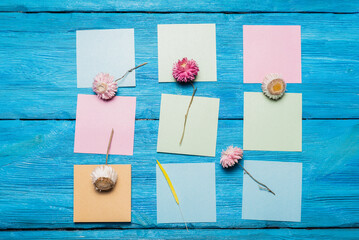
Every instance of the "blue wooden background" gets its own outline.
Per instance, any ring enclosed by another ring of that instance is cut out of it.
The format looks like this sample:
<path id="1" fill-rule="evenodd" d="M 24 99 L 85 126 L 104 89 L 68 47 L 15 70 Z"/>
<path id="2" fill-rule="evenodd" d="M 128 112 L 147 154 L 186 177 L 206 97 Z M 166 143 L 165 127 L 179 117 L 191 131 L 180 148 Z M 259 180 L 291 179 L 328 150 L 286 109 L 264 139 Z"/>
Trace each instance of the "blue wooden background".
<path id="1" fill-rule="evenodd" d="M 184 239 L 202 238 L 295 239 L 356 239 L 359 235 L 359 11 L 359 2 L 354 0 L 328 1 L 255 1 L 235 0 L 219 1 L 201 0 L 193 1 L 129 0 L 125 1 L 69 0 L 35 1 L 25 0 L 1 0 L 0 5 L 0 239 L 74 239 L 173 238 Z M 303 93 L 303 152 L 269 152 L 245 151 L 245 159 L 253 160 L 303 162 L 302 219 L 301 223 L 241 220 L 242 170 L 236 167 L 226 171 L 216 164 L 217 223 L 192 223 L 187 234 L 182 224 L 156 224 L 155 158 L 164 163 L 191 162 L 219 162 L 221 150 L 232 144 L 242 147 L 243 91 L 260 91 L 260 84 L 243 84 L 242 53 L 242 28 L 245 24 L 302 25 L 302 84 L 290 84 L 287 91 Z M 137 96 L 134 156 L 111 156 L 111 163 L 132 163 L 132 224 L 108 223 L 74 224 L 72 220 L 73 190 L 73 164 L 96 164 L 103 159 L 103 155 L 73 154 L 76 99 L 77 93 L 91 93 L 91 89 L 76 89 L 75 31 L 83 29 L 106 29 L 110 28 L 135 28 L 136 63 L 150 62 L 136 73 L 137 88 L 119 88 L 119 95 Z M 161 93 L 191 94 L 191 87 L 182 87 L 172 83 L 157 83 L 157 23 L 215 23 L 217 30 L 217 49 L 218 83 L 197 83 L 198 96 L 221 97 L 216 158 L 165 154 L 156 154 L 156 148 L 160 98 Z"/>

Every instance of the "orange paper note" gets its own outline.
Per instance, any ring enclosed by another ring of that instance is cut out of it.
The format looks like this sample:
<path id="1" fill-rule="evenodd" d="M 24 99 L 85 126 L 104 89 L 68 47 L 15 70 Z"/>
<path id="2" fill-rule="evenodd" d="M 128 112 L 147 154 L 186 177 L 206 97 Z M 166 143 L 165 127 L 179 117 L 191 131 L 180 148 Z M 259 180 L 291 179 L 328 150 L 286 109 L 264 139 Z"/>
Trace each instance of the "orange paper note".
<path id="1" fill-rule="evenodd" d="M 74 165 L 74 210 L 73 222 L 131 222 L 131 165 L 110 165 L 118 173 L 118 178 L 115 187 L 109 192 L 100 192 L 96 191 L 92 183 L 90 175 L 94 169 L 101 165 Z"/>

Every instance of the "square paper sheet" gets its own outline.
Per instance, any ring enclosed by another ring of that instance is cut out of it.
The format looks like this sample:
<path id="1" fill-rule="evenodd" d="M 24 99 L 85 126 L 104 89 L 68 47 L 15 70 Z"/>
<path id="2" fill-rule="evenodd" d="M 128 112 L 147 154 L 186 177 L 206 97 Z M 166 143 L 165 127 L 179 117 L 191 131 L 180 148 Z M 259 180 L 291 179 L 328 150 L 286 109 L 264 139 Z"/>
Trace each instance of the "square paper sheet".
<path id="1" fill-rule="evenodd" d="M 279 73 L 287 83 L 301 83 L 301 30 L 300 26 L 268 26 L 243 25 L 243 63 L 244 83 L 261 83 L 266 75 L 272 73 Z"/>
<path id="2" fill-rule="evenodd" d="M 171 24 L 167 25 L 158 25 L 158 54 L 159 82 L 174 82 L 175 80 L 172 75 L 173 64 L 179 60 L 185 57 L 196 61 L 200 70 L 196 78 L 196 81 L 217 81 L 216 52 L 216 29 L 215 24 Z"/>
<path id="3" fill-rule="evenodd" d="M 282 151 L 302 151 L 302 94 L 294 93 L 286 93 L 282 98 L 277 101 L 269 100 L 263 93 L 245 92 L 244 95 L 244 119 L 243 142 L 243 146 L 244 150 Z"/>
<path id="4" fill-rule="evenodd" d="M 101 72 L 108 73 L 116 79 L 122 76 L 128 70 L 135 66 L 134 29 L 110 29 L 106 30 L 86 30 L 76 31 L 76 43 L 77 65 L 77 88 L 88 88 L 92 87 L 93 80 L 96 75 Z M 135 71 L 133 71 L 125 78 L 117 82 L 119 87 L 132 87 L 136 86 L 135 79 Z"/>
<path id="5" fill-rule="evenodd" d="M 176 192 L 183 215 L 186 222 L 216 222 L 216 199 L 215 176 L 215 167 L 214 163 L 194 163 L 192 164 L 162 164 L 170 179 Z M 157 201 L 157 223 L 183 223 L 178 206 L 175 201 L 169 186 L 160 168 L 156 164 Z"/>
<path id="6" fill-rule="evenodd" d="M 104 101 L 100 99 L 95 95 L 88 95 L 78 94 L 75 134 L 74 152 L 79 153 L 85 153 L 106 154 L 108 144 L 112 128 L 114 129 L 114 134 L 110 150 L 110 154 L 125 155 L 133 155 L 134 134 L 136 101 L 136 97 L 120 97 L 118 96 L 109 101 Z"/>
<path id="7" fill-rule="evenodd" d="M 157 152 L 161 152 L 182 154 L 206 156 L 215 156 L 216 148 L 217 133 L 219 106 L 219 99 L 215 98 L 199 97 L 194 97 L 193 102 L 189 111 L 185 133 L 181 146 L 179 143 L 182 135 L 185 117 L 191 97 L 190 96 L 162 94 L 160 115 L 158 135 Z"/>
<path id="8" fill-rule="evenodd" d="M 73 222 L 131 222 L 131 165 L 110 165 L 114 168 L 118 175 L 118 180 L 113 190 L 109 192 L 100 192 L 96 191 L 92 183 L 90 175 L 95 168 L 102 165 L 74 165 L 74 210 Z"/>
<path id="9" fill-rule="evenodd" d="M 276 195 L 274 195 L 265 190 L 261 190 L 258 185 L 246 174 L 243 175 L 242 219 L 244 219 L 278 221 L 290 221 L 301 222 L 301 206 L 302 184 L 302 163 L 281 162 L 265 161 L 244 161 L 244 166 L 248 172 L 252 174 L 254 178 L 268 186 Z"/>

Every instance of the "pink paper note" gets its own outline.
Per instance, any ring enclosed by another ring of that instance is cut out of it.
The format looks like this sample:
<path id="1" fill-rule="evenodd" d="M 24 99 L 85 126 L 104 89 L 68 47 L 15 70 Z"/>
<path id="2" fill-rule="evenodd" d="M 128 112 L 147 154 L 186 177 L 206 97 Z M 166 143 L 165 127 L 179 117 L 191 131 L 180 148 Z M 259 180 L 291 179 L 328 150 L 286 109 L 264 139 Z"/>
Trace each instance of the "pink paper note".
<path id="1" fill-rule="evenodd" d="M 123 155 L 133 155 L 134 133 L 136 101 L 136 97 L 115 97 L 109 101 L 100 100 L 96 95 L 86 95 L 78 94 L 75 136 L 74 152 L 79 153 L 85 153 L 106 154 L 112 127 L 114 130 L 114 134 L 110 150 L 110 154 Z"/>
<path id="2" fill-rule="evenodd" d="M 287 83 L 301 83 L 301 30 L 300 26 L 267 26 L 243 25 L 243 61 L 244 83 L 261 83 L 266 75 L 270 73 L 279 73 Z"/>

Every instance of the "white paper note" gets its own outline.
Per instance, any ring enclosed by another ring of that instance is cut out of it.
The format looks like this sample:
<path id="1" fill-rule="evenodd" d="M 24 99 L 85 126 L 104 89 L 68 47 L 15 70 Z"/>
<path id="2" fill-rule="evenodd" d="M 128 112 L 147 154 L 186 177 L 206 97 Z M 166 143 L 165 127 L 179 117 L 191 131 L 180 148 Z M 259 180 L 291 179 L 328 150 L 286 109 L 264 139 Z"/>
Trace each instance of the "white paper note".
<path id="1" fill-rule="evenodd" d="M 184 57 L 195 60 L 198 63 L 199 71 L 195 81 L 217 81 L 216 52 L 216 31 L 215 24 L 170 24 L 168 25 L 158 25 L 158 52 L 159 82 L 174 82 L 175 80 L 172 75 L 173 64 Z"/>
<path id="2" fill-rule="evenodd" d="M 76 43 L 77 65 L 77 88 L 88 88 L 92 87 L 92 84 L 96 75 L 101 72 L 110 74 L 116 79 L 121 77 L 127 71 L 135 66 L 134 30 L 135 29 L 110 29 L 106 30 L 82 30 L 76 32 Z M 117 82 L 119 87 L 132 87 L 136 86 L 135 77 L 135 71 L 133 71 L 125 78 Z"/>

